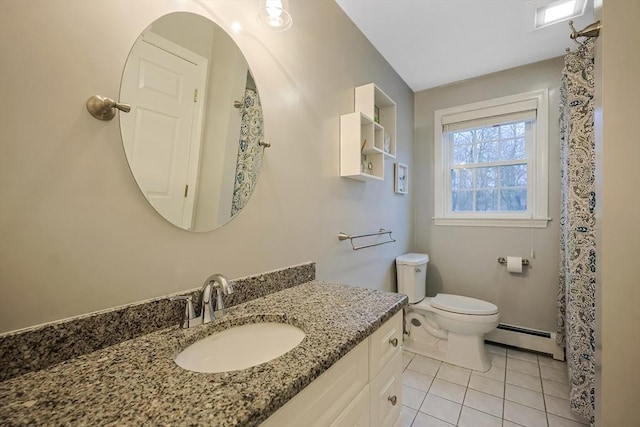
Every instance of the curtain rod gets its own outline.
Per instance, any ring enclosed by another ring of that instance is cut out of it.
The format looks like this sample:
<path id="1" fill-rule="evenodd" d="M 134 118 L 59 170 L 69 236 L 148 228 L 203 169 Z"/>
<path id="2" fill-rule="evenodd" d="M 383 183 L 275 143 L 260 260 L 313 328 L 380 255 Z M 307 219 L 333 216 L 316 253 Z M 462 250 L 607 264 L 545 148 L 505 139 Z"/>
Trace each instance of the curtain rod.
<path id="1" fill-rule="evenodd" d="M 573 25 L 573 21 L 569 21 L 569 25 L 573 32 L 570 34 L 570 38 L 580 44 L 576 39 L 579 37 L 593 38 L 598 37 L 602 26 L 601 22 L 597 21 L 589 25 L 583 29 L 577 32 Z"/>

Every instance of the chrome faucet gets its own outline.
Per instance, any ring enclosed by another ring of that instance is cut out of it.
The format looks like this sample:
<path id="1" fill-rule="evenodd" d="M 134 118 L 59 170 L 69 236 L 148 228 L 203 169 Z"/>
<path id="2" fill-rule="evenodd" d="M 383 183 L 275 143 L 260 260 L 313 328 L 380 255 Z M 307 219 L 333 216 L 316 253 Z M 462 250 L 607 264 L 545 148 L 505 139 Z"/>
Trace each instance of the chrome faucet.
<path id="1" fill-rule="evenodd" d="M 216 284 L 212 285 L 216 292 L 215 298 L 214 312 L 218 314 L 215 314 L 220 317 L 226 315 L 226 311 L 223 298 L 221 297 L 224 295 L 229 295 L 233 293 L 234 289 L 231 281 L 228 280 L 224 275 L 218 274 L 214 274 L 207 280 L 212 279 Z"/>
<path id="2" fill-rule="evenodd" d="M 206 324 L 210 322 L 215 319 L 215 310 L 213 304 L 213 283 L 216 283 L 210 280 L 214 276 L 210 276 L 204 283 L 201 290 L 200 297 L 201 309 L 200 320 L 200 324 Z"/>
<path id="3" fill-rule="evenodd" d="M 203 324 L 209 323 L 217 317 L 225 316 L 226 312 L 222 295 L 228 295 L 234 292 L 232 284 L 224 275 L 218 274 L 213 274 L 206 279 L 203 285 L 201 292 L 202 311 L 201 316 Z"/>
<path id="4" fill-rule="evenodd" d="M 224 306 L 223 295 L 228 295 L 234 292 L 233 285 L 224 275 L 218 274 L 213 274 L 206 279 L 201 290 L 200 298 L 201 306 L 201 312 L 199 316 L 195 315 L 191 296 L 178 296 L 169 298 L 172 300 L 186 300 L 186 305 L 182 328 L 190 328 L 197 325 L 206 324 L 216 319 L 225 315 L 226 311 Z"/>

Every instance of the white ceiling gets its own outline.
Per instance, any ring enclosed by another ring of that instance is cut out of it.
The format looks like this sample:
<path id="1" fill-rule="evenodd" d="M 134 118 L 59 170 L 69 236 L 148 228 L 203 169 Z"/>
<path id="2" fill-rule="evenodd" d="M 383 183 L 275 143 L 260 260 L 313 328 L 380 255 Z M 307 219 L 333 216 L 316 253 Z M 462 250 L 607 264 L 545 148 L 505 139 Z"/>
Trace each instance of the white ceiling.
<path id="1" fill-rule="evenodd" d="M 350 18 L 395 70 L 414 91 L 418 91 L 563 55 L 568 47 L 575 48 L 575 43 L 569 37 L 571 31 L 566 21 L 533 31 L 533 15 L 536 8 L 554 0 L 335 0 Z M 593 22 L 593 2 L 589 0 L 584 15 L 574 19 L 574 26 L 580 30 Z"/>

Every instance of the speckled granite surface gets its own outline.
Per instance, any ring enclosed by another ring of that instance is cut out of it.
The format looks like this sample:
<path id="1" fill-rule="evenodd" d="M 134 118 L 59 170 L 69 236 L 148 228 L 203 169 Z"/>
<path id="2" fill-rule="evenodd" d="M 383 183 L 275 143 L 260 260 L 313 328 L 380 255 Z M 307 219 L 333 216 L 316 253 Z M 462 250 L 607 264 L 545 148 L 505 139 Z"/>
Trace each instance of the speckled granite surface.
<path id="1" fill-rule="evenodd" d="M 111 346 L 61 363 L 48 369 L 34 372 L 0 383 L 0 425 L 188 425 L 257 426 L 408 303 L 404 295 L 313 281 L 256 299 L 232 308 L 224 319 L 209 325 L 183 330 L 175 326 Z M 219 374 L 205 374 L 186 371 L 175 365 L 173 359 L 183 348 L 214 331 L 236 324 L 260 321 L 272 320 L 289 322 L 303 329 L 307 335 L 300 345 L 284 355 L 264 364 L 244 370 Z"/>
<path id="2" fill-rule="evenodd" d="M 181 323 L 184 312 L 184 301 L 170 301 L 165 296 L 123 307 L 120 307 L 67 320 L 0 336 L 0 382 L 22 374 L 50 367 L 67 360 Z M 224 297 L 226 308 L 315 279 L 315 263 L 311 262 L 234 280 L 234 294 Z M 200 288 L 183 294 L 192 293 L 194 302 L 198 301 Z"/>

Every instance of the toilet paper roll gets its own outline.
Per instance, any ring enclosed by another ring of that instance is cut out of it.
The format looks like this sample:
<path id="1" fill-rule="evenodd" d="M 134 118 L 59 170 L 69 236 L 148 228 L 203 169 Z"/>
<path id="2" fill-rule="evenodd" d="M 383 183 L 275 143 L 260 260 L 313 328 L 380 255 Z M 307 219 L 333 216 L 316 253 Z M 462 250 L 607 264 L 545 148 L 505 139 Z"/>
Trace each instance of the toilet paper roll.
<path id="1" fill-rule="evenodd" d="M 513 273 L 518 273 L 516 274 L 522 273 L 522 257 L 518 257 L 508 256 L 507 259 L 507 271 Z"/>

